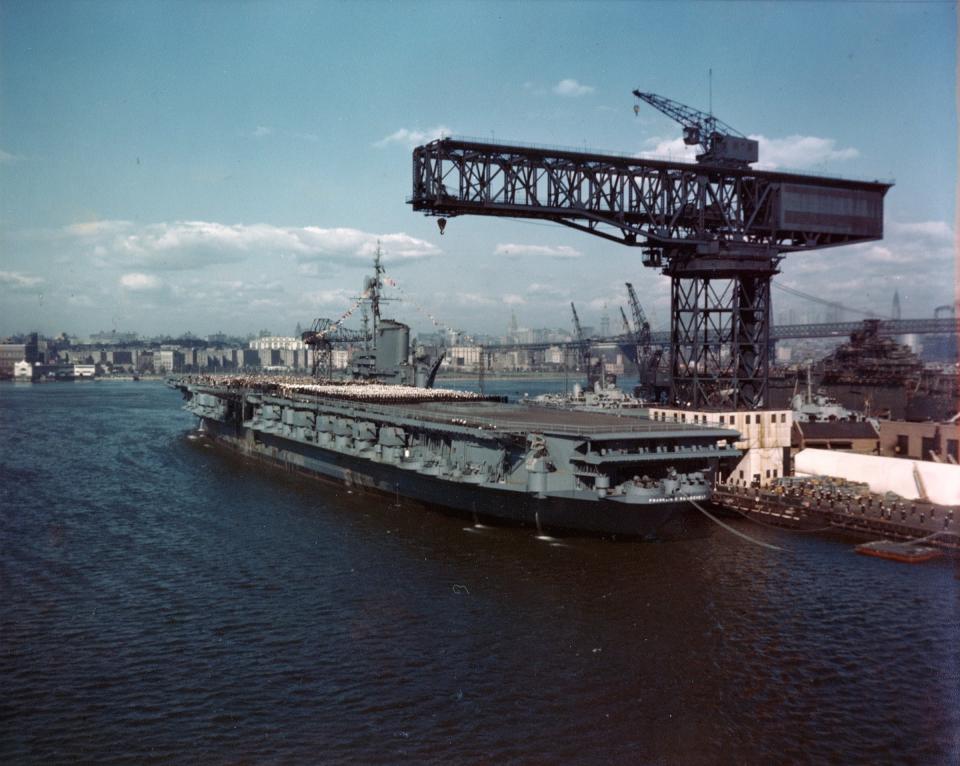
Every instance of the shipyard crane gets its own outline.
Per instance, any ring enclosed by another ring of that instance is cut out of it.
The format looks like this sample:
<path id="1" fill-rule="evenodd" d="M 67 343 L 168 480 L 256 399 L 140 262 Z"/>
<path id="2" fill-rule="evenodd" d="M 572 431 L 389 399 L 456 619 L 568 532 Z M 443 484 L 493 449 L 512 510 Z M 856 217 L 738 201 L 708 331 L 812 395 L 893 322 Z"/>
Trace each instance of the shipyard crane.
<path id="1" fill-rule="evenodd" d="M 636 359 L 639 379 L 639 386 L 644 397 L 652 398 L 656 396 L 657 371 L 663 351 L 659 346 L 653 347 L 650 327 L 632 283 L 626 283 L 629 301 L 635 324 Z"/>
<path id="2" fill-rule="evenodd" d="M 650 327 L 637 296 L 632 283 L 625 283 L 628 294 L 628 298 L 636 329 L 636 333 L 638 340 L 643 342 L 645 348 L 649 348 L 650 342 Z"/>
<path id="3" fill-rule="evenodd" d="M 741 133 L 712 115 L 659 95 L 634 90 L 632 95 L 652 106 L 678 123 L 683 127 L 683 142 L 689 146 L 699 146 L 702 152 L 695 157 L 698 163 L 741 168 L 748 168 L 750 163 L 758 161 L 758 142 L 745 136 Z M 638 103 L 634 108 L 635 114 L 639 114 L 640 107 Z"/>
<path id="4" fill-rule="evenodd" d="M 361 343 L 368 344 L 374 337 L 372 333 L 344 328 L 338 323 L 328 318 L 317 318 L 309 330 L 303 332 L 301 338 L 305 345 L 313 350 L 313 356 L 312 375 L 317 378 L 325 377 L 328 379 L 332 378 L 332 351 L 334 345 L 345 345 Z"/>
<path id="5" fill-rule="evenodd" d="M 709 115 L 646 92 L 641 100 L 671 115 L 683 125 L 685 139 L 701 147 L 697 163 L 449 138 L 436 139 L 413 150 L 412 194 L 408 199 L 414 210 L 446 220 L 459 215 L 498 216 L 550 221 L 627 246 L 641 248 L 643 265 L 661 270 L 671 281 L 670 357 L 671 361 L 671 402 L 691 407 L 758 408 L 768 405 L 771 326 L 770 285 L 784 255 L 883 239 L 883 198 L 893 184 L 754 169 L 758 146 Z"/>
<path id="6" fill-rule="evenodd" d="M 574 303 L 571 302 L 572 319 L 574 330 L 574 338 L 578 354 L 578 362 L 581 369 L 587 371 L 588 376 L 591 368 L 590 363 L 590 345 L 583 332 L 577 312 Z"/>
<path id="7" fill-rule="evenodd" d="M 603 358 L 597 359 L 596 364 L 592 358 L 590 338 L 585 337 L 574 303 L 571 302 L 572 319 L 575 333 L 575 342 L 578 353 L 580 369 L 586 372 L 588 385 L 592 388 L 596 382 L 601 381 L 603 385 L 607 382 Z"/>
<path id="8" fill-rule="evenodd" d="M 624 335 L 629 338 L 633 339 L 633 332 L 626 314 L 624 309 L 621 305 L 619 308 L 621 316 Z"/>

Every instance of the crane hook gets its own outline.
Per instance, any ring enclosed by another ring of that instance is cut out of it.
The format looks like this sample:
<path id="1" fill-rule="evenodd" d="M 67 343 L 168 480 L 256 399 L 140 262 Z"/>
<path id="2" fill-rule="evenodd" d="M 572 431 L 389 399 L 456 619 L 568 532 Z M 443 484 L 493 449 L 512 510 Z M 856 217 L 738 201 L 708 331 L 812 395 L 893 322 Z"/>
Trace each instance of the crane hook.
<path id="1" fill-rule="evenodd" d="M 447 219 L 440 217 L 437 222 L 441 237 L 443 235 L 447 223 Z"/>

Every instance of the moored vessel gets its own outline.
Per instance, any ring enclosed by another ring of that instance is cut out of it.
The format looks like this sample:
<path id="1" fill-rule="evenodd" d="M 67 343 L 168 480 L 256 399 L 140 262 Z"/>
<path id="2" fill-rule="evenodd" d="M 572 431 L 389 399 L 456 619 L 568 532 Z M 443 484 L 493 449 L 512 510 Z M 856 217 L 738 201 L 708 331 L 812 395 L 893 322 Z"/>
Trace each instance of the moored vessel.
<path id="1" fill-rule="evenodd" d="M 741 455 L 734 445 L 740 434 L 731 428 L 650 420 L 628 406 L 636 400 L 608 392 L 591 406 L 577 407 L 558 401 L 555 406 L 534 407 L 476 393 L 432 388 L 438 362 L 411 354 L 409 326 L 379 316 L 382 267 L 378 249 L 374 276 L 365 280 L 362 299 L 369 302 L 374 322 L 371 333 L 361 333 L 366 345 L 352 366 L 352 379 L 187 376 L 172 381 L 187 401 L 185 408 L 198 417 L 201 431 L 209 438 L 251 457 L 309 475 L 333 480 L 351 491 L 368 491 L 401 497 L 460 513 L 545 529 L 648 537 L 679 512 L 709 498 L 719 463 Z M 321 320 L 303 338 L 321 350 L 329 344 L 340 323 Z"/>
<path id="2" fill-rule="evenodd" d="M 246 455 L 303 473 L 334 480 L 347 489 L 376 492 L 410 499 L 468 515 L 555 530 L 644 537 L 652 535 L 678 512 L 709 499 L 718 461 L 739 456 L 733 445 L 739 435 L 734 430 L 680 423 L 665 423 L 605 413 L 526 407 L 462 392 L 401 386 L 250 382 L 221 378 L 182 378 L 175 382 L 187 400 L 186 409 L 198 417 L 206 436 Z"/>

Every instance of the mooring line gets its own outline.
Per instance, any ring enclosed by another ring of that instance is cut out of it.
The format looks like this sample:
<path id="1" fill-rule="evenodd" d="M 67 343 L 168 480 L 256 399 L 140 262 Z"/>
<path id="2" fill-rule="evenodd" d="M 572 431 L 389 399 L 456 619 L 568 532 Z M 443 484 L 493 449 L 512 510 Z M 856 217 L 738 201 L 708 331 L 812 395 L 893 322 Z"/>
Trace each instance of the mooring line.
<path id="1" fill-rule="evenodd" d="M 735 529 L 721 521 L 701 506 L 695 501 L 691 499 L 689 502 L 708 518 L 723 528 L 735 535 L 757 545 L 773 550 L 784 552 L 788 552 L 787 550 L 778 546 L 760 541 L 749 536 Z"/>
<path id="2" fill-rule="evenodd" d="M 729 505 L 725 507 L 738 513 L 745 519 L 752 522 L 769 528 L 792 533 L 812 533 L 826 531 L 836 529 L 835 525 L 830 525 L 818 528 L 806 529 L 808 528 L 791 528 L 765 522 L 747 515 L 747 513 L 738 508 Z"/>

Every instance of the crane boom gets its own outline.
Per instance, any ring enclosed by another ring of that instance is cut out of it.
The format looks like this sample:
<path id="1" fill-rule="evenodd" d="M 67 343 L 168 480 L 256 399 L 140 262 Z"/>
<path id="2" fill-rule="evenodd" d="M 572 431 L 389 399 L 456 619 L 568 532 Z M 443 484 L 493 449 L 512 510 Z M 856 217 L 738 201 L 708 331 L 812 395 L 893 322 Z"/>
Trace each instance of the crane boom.
<path id="1" fill-rule="evenodd" d="M 574 303 L 571 302 L 572 319 L 575 332 L 575 340 L 582 346 L 586 344 L 586 341 L 580 322 Z"/>
<path id="2" fill-rule="evenodd" d="M 575 339 L 578 345 L 578 349 L 581 367 L 589 373 L 590 369 L 590 348 L 589 343 L 584 334 L 574 303 L 571 302 L 572 319 L 575 333 Z"/>
<path id="3" fill-rule="evenodd" d="M 646 398 L 655 398 L 657 394 L 657 372 L 663 351 L 660 347 L 653 348 L 650 326 L 632 284 L 626 283 L 630 305 L 636 327 L 633 337 L 636 349 L 636 361 L 638 369 L 639 384 L 638 388 L 642 396 Z"/>
<path id="4" fill-rule="evenodd" d="M 633 336 L 633 332 L 626 314 L 624 309 L 621 305 L 619 308 L 622 320 L 622 323 L 625 335 L 632 338 Z"/>
<path id="5" fill-rule="evenodd" d="M 636 328 L 635 332 L 635 336 L 637 340 L 638 348 L 642 346 L 644 351 L 650 348 L 650 325 L 640 304 L 635 291 L 631 283 L 625 283 L 627 288 L 629 301 Z"/>
<path id="6" fill-rule="evenodd" d="M 758 160 L 758 142 L 745 136 L 741 133 L 712 115 L 659 95 L 634 90 L 632 95 L 652 106 L 678 123 L 683 127 L 683 142 L 689 146 L 699 146 L 702 152 L 696 156 L 697 162 L 735 167 L 747 167 Z M 639 114 L 639 104 L 634 110 Z"/>

